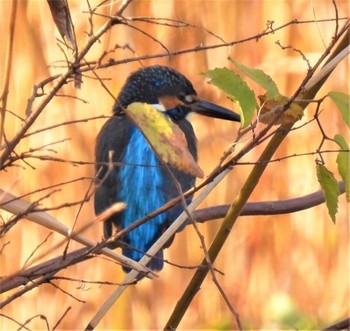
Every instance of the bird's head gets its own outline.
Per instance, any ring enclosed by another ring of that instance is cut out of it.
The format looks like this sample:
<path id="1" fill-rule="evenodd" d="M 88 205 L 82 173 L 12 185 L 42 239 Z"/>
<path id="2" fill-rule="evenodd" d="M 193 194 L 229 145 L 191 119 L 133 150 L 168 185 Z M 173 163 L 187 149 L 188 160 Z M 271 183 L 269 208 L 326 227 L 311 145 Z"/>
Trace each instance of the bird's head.
<path id="1" fill-rule="evenodd" d="M 166 113 L 172 120 L 177 121 L 183 119 L 191 112 L 197 113 L 206 116 L 240 122 L 240 115 L 220 106 L 205 100 L 199 98 L 191 82 L 183 75 L 175 70 L 165 66 L 157 65 L 143 68 L 131 74 L 128 78 L 119 95 L 115 106 L 113 110 L 115 114 L 121 113 L 123 109 L 132 103 L 139 102 L 151 104 L 160 111 Z"/>

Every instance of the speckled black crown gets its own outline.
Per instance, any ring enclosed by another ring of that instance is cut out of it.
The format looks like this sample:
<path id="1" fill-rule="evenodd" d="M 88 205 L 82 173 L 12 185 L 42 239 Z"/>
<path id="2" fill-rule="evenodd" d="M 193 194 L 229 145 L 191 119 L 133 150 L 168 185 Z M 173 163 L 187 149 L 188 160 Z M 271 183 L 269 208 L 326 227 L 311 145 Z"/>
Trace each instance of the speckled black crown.
<path id="1" fill-rule="evenodd" d="M 120 92 L 113 110 L 114 113 L 118 113 L 122 111 L 123 108 L 134 102 L 142 102 L 152 104 L 158 103 L 159 98 L 166 96 L 175 96 L 182 100 L 184 99 L 186 95 L 195 95 L 197 94 L 193 87 L 192 83 L 182 74 L 175 70 L 165 66 L 157 65 L 153 66 L 142 68 L 130 75 Z"/>

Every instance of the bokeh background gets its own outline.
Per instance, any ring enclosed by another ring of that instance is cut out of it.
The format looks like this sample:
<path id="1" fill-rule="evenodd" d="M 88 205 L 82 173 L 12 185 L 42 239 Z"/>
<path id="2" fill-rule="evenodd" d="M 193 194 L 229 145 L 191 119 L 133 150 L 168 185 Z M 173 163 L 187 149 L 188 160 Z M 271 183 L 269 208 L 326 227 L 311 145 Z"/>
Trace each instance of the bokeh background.
<path id="1" fill-rule="evenodd" d="M 225 274 L 217 278 L 239 315 L 245 329 L 318 329 L 349 315 L 349 211 L 343 195 L 340 199 L 336 225 L 332 223 L 324 205 L 289 215 L 240 217 L 215 265 Z M 331 41 L 335 26 L 334 22 L 315 23 L 311 21 L 336 17 L 332 1 L 224 1 L 137 0 L 124 12 L 125 16 L 150 16 L 181 20 L 191 25 L 178 28 L 146 23 L 134 24 L 162 42 L 171 51 L 212 44 L 238 40 L 256 35 L 265 29 L 267 21 L 274 21 L 275 28 L 294 19 L 310 21 L 305 24 L 292 25 L 261 39 L 209 50 L 115 66 L 96 72 L 115 95 L 129 73 L 142 65 L 165 64 L 180 70 L 192 81 L 199 95 L 228 107 L 233 106 L 220 91 L 209 85 L 200 73 L 216 67 L 230 66 L 228 55 L 248 66 L 261 68 L 275 80 L 284 95 L 291 95 L 306 75 L 307 65 L 298 53 L 290 49 L 282 50 L 275 42 L 301 50 L 313 65 Z M 15 115 L 7 114 L 5 131 L 8 138 L 13 137 L 20 127 L 27 103 L 35 84 L 52 75 L 62 72 L 65 58 L 55 38 L 59 36 L 45 0 L 20 0 L 18 6 L 8 107 Z M 146 280 L 128 289 L 103 320 L 97 329 L 159 329 L 163 327 L 194 271 L 167 265 L 156 280 Z M 53 286 L 43 285 L 8 305 L 2 312 L 22 323 L 37 314 L 44 314 L 52 327 L 68 307 L 72 307 L 60 325 L 60 329 L 82 330 L 115 286 L 87 284 L 63 280 L 54 282 L 60 287 L 86 303 L 80 302 Z M 65 186 L 42 201 L 42 207 L 52 207 L 82 199 L 91 183 L 93 165 L 79 165 L 31 159 L 0 173 L 1 188 L 22 195 L 48 186 L 83 177 L 87 178 Z M 89 72 L 79 91 L 69 84 L 61 89 L 59 95 L 46 108 L 30 131 L 67 121 L 109 114 L 114 100 Z M 297 197 L 319 190 L 315 168 L 316 155 L 308 155 L 270 164 L 250 201 L 276 200 Z M 25 138 L 16 149 L 17 153 L 62 140 L 37 154 L 54 156 L 67 160 L 93 161 L 95 137 L 105 120 L 94 120 L 60 127 Z M 180 329 L 235 329 L 237 324 L 209 276 L 181 322 Z M 2 276 L 18 271 L 33 251 L 51 232 L 23 219 L 1 239 L 0 246 L 8 242 L 0 255 Z M 214 168 L 220 157 L 234 139 L 239 128 L 235 124 L 194 116 L 192 120 L 199 142 L 199 163 L 207 174 Z M 162 46 L 141 33 L 125 26 L 116 26 L 93 47 L 86 60 L 97 60 L 104 51 L 112 50 L 116 45 L 125 46 L 106 56 L 118 60 L 137 56 L 164 53 Z M 119 266 L 101 257 L 64 270 L 60 275 L 79 279 L 118 282 L 122 280 L 123 274 Z M 198 265 L 203 256 L 199 240 L 192 227 L 177 235 L 172 247 L 166 251 L 166 258 L 175 263 L 190 266 Z M 321 140 L 320 131 L 315 122 L 290 134 L 275 157 L 315 151 Z M 251 166 L 237 166 L 201 206 L 205 207 L 231 202 L 246 179 Z M 71 227 L 76 217 L 79 227 L 93 219 L 93 202 L 88 201 L 79 213 L 79 205 L 49 212 L 63 223 Z M 89 26 L 86 1 L 70 0 L 69 4 L 79 46 L 84 46 Z M 326 133 L 331 137 L 338 133 L 349 135 L 332 102 L 325 101 L 321 117 Z M 348 92 L 349 62 L 344 60 L 319 93 L 320 98 L 331 90 Z M 0 66 L 3 80 L 11 1 L 0 0 L 1 21 Z M 220 224 L 219 220 L 199 226 L 208 246 Z M 96 224 L 84 234 L 97 242 L 102 237 L 101 224 Z M 40 248 L 38 254 L 47 251 L 62 238 L 54 233 Z M 349 16 L 349 1 L 336 1 L 340 17 Z M 336 173 L 335 163 L 336 153 L 324 155 L 327 167 Z M 35 317 L 27 326 L 31 329 L 45 329 L 45 321 Z M 7 318 L 0 317 L 0 325 L 5 331 L 19 327 Z M 107 15 L 115 10 L 121 2 L 109 3 L 97 12 Z M 253 163 L 261 153 L 262 145 L 244 159 Z M 104 16 L 96 16 L 93 23 L 96 30 L 105 20 Z M 314 109 L 309 108 L 301 124 L 313 118 Z M 61 248 L 50 253 L 41 261 L 61 254 Z M 45 194 L 30 194 L 26 199 L 34 201 Z M 11 216 L 1 210 L 1 217 L 6 220 Z M 250 83 L 257 94 L 262 92 L 257 86 Z M 89 0 L 92 8 L 101 1 Z M 71 250 L 80 247 L 71 242 Z M 330 142 L 326 147 L 337 149 Z"/>

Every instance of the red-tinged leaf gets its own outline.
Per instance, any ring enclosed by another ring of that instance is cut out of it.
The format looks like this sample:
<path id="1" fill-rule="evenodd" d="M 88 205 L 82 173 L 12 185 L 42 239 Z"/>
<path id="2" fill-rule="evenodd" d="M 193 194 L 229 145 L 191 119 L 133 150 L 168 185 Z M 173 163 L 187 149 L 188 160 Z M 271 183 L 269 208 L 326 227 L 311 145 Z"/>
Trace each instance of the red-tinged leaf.
<path id="1" fill-rule="evenodd" d="M 142 103 L 133 103 L 127 107 L 126 112 L 127 116 L 134 122 L 141 131 L 159 157 L 166 163 L 182 171 L 197 177 L 203 178 L 204 174 L 202 170 L 196 162 L 188 149 L 187 142 L 183 132 L 178 126 L 151 105 Z"/>
<path id="2" fill-rule="evenodd" d="M 260 110 L 259 119 L 262 123 L 267 124 L 274 120 L 278 111 L 281 111 L 282 107 L 288 102 L 288 98 L 282 95 L 276 96 L 274 99 L 268 98 L 267 94 L 258 96 L 260 103 Z M 292 103 L 289 108 L 285 110 L 283 114 L 276 120 L 275 119 L 274 125 L 278 125 L 282 124 L 293 123 L 301 119 L 304 113 L 303 109 L 300 105 L 296 103 Z"/>

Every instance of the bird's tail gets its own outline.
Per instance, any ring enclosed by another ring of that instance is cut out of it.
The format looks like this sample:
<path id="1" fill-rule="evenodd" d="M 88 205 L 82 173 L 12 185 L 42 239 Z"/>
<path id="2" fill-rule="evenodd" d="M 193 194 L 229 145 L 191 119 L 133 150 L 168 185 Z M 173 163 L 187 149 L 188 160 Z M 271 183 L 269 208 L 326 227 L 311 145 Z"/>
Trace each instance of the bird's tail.
<path id="1" fill-rule="evenodd" d="M 150 261 L 147 265 L 147 267 L 154 271 L 160 271 L 163 267 L 164 263 L 163 256 L 163 250 L 160 250 Z M 127 248 L 123 247 L 122 251 L 124 255 L 136 261 L 139 261 L 144 255 L 144 253 L 135 250 L 131 248 Z M 128 273 L 131 269 L 127 267 L 123 266 L 123 270 Z"/>

